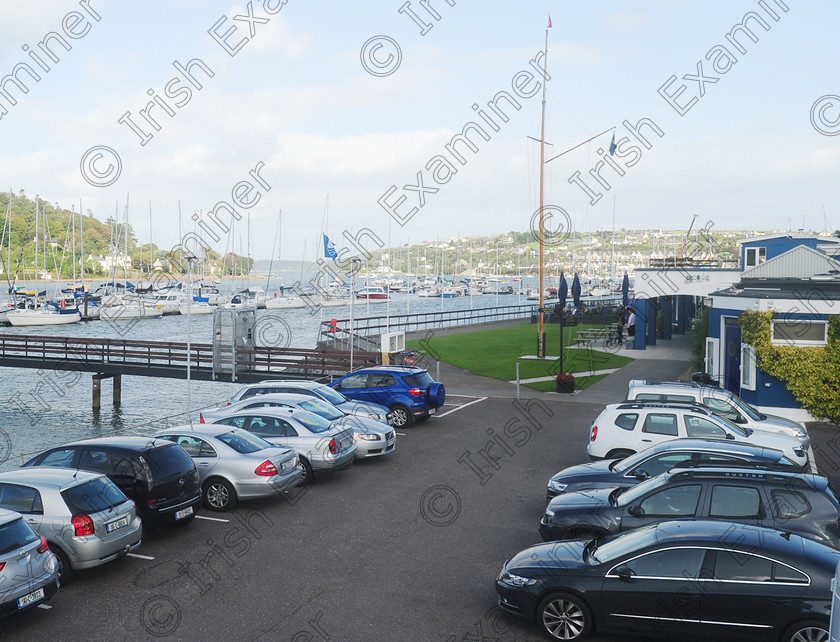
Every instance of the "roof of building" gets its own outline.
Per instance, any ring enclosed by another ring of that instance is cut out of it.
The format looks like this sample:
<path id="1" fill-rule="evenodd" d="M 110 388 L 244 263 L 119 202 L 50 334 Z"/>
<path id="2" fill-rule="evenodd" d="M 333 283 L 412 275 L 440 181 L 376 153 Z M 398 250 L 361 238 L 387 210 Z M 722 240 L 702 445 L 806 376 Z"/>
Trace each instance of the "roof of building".
<path id="1" fill-rule="evenodd" d="M 804 279 L 821 274 L 830 274 L 834 272 L 840 273 L 840 262 L 822 252 L 805 245 L 799 245 L 756 266 L 744 271 L 742 278 L 793 278 Z"/>
<path id="2" fill-rule="evenodd" d="M 828 236 L 821 236 L 809 234 L 778 233 L 780 234 L 772 234 L 750 237 L 742 238 L 735 243 L 741 245 L 758 241 L 767 241 L 786 238 L 802 240 L 817 240 L 822 243 L 840 243 L 840 238 Z"/>

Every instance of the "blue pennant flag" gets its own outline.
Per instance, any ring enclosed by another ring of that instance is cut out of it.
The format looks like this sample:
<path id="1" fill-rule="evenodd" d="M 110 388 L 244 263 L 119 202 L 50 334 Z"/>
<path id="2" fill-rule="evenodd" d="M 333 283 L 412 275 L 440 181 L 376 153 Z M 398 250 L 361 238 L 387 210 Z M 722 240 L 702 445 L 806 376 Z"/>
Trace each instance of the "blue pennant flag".
<path id="1" fill-rule="evenodd" d="M 616 151 L 617 146 L 615 142 L 615 133 L 613 133 L 612 140 L 609 149 L 609 153 L 612 157 L 613 156 L 615 151 Z"/>
<path id="2" fill-rule="evenodd" d="M 324 247 L 324 257 L 327 258 L 333 259 L 337 258 L 337 252 L 335 249 L 334 243 L 330 241 L 327 235 L 323 233 Z"/>

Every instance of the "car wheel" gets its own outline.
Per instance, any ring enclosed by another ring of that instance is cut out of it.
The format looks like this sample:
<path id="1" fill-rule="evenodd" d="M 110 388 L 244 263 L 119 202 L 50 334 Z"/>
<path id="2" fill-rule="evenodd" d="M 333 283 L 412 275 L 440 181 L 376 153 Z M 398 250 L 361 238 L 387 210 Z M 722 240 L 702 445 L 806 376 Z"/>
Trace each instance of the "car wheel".
<path id="1" fill-rule="evenodd" d="M 794 625 L 787 630 L 783 638 L 783 642 L 829 642 L 830 637 L 828 630 L 829 626 L 827 622 L 811 621 L 805 621 Z"/>
<path id="2" fill-rule="evenodd" d="M 413 423 L 413 417 L 410 411 L 405 406 L 398 405 L 391 408 L 393 415 L 393 424 L 395 428 L 401 428 L 409 426 Z"/>
<path id="3" fill-rule="evenodd" d="M 589 608 L 581 598 L 565 593 L 556 593 L 548 596 L 541 602 L 538 608 L 538 621 L 549 636 L 554 639 L 563 640 L 584 640 L 592 630 L 592 617 Z"/>
<path id="4" fill-rule="evenodd" d="M 59 581 L 62 586 L 69 582 L 73 575 L 73 570 L 68 557 L 64 552 L 64 551 L 54 544 L 50 543 L 48 548 L 55 554 L 58 563 Z"/>
<path id="5" fill-rule="evenodd" d="M 619 449 L 609 452 L 605 459 L 622 459 L 634 454 L 634 451 L 630 450 L 623 449 Z"/>
<path id="6" fill-rule="evenodd" d="M 235 490 L 226 480 L 219 478 L 214 478 L 205 483 L 203 490 L 203 498 L 205 506 L 212 511 L 225 511 L 232 510 L 238 502 Z"/>
<path id="7" fill-rule="evenodd" d="M 297 485 L 297 487 L 304 487 L 309 486 L 313 483 L 314 475 L 312 467 L 308 460 L 300 456 L 299 460 L 303 470 L 303 474 L 301 480 Z"/>

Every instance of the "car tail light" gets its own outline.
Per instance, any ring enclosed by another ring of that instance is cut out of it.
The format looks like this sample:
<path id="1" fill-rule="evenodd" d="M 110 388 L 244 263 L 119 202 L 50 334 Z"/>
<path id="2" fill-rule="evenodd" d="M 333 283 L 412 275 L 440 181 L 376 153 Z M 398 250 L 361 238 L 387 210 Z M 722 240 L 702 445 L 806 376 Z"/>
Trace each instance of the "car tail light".
<path id="1" fill-rule="evenodd" d="M 255 474 L 259 476 L 273 476 L 278 474 L 277 468 L 275 466 L 270 460 L 266 460 L 258 466 L 255 470 Z"/>
<path id="2" fill-rule="evenodd" d="M 591 429 L 591 432 L 590 441 L 595 441 L 597 437 L 598 432 L 598 428 L 597 425 L 593 425 Z"/>
<path id="3" fill-rule="evenodd" d="M 201 425 L 205 423 L 205 420 L 202 413 L 200 413 L 199 417 Z"/>
<path id="4" fill-rule="evenodd" d="M 40 536 L 40 544 L 38 548 L 37 549 L 38 554 L 42 554 L 46 553 L 49 549 L 46 539 L 42 536 Z"/>
<path id="5" fill-rule="evenodd" d="M 75 535 L 78 536 L 94 535 L 94 524 L 90 517 L 86 515 L 77 515 L 72 517 L 71 522 L 75 530 Z"/>
<path id="6" fill-rule="evenodd" d="M 336 442 L 334 438 L 332 438 L 330 442 L 328 447 L 331 454 L 336 454 L 338 450 Z"/>
<path id="7" fill-rule="evenodd" d="M 226 404 L 226 406 L 228 406 L 232 405 L 232 404 L 229 400 Z"/>
<path id="8" fill-rule="evenodd" d="M 3 570 L 6 564 L 7 563 L 4 562 L 0 563 L 0 573 Z"/>
<path id="9" fill-rule="evenodd" d="M 427 392 L 426 389 L 422 388 L 413 388 L 408 390 L 409 394 L 415 397 L 420 397 L 425 396 L 426 392 Z"/>

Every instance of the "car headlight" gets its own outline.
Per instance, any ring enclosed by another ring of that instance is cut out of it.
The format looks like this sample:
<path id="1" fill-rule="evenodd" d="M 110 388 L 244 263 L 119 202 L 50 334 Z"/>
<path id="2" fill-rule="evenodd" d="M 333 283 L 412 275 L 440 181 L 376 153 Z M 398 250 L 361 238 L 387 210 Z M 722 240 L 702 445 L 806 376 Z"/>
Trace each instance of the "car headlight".
<path id="1" fill-rule="evenodd" d="M 794 448 L 793 451 L 796 456 L 801 458 L 805 457 L 805 453 L 804 449 L 800 448 Z"/>
<path id="2" fill-rule="evenodd" d="M 548 488 L 556 492 L 561 493 L 567 488 L 568 484 L 559 482 L 552 479 L 548 484 Z"/>
<path id="3" fill-rule="evenodd" d="M 520 576 L 511 573 L 505 570 L 500 575 L 498 579 L 501 582 L 516 587 L 524 587 L 534 585 L 537 580 Z"/>
<path id="4" fill-rule="evenodd" d="M 371 433 L 357 433 L 357 437 L 362 440 L 371 441 L 379 440 L 381 439 L 380 435 Z"/>

